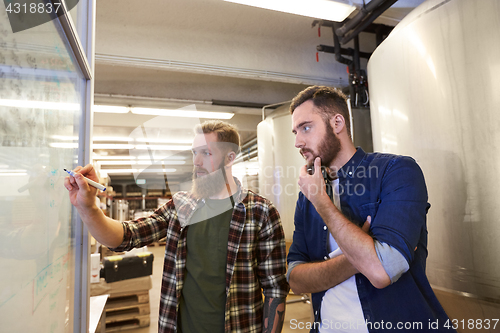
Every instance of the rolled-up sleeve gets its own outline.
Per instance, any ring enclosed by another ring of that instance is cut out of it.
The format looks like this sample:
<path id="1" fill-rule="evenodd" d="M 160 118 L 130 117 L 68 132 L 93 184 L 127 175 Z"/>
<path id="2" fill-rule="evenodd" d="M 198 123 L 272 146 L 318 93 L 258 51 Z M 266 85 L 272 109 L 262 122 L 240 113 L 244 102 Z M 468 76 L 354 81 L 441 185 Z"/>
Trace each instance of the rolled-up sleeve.
<path id="1" fill-rule="evenodd" d="M 414 259 L 414 252 L 421 237 L 422 233 L 426 232 L 426 215 L 427 211 L 430 206 L 427 201 L 428 197 L 424 177 L 420 168 L 412 158 L 408 157 L 400 157 L 393 160 L 386 172 L 384 176 L 378 209 L 375 219 L 372 221 L 371 230 L 375 239 L 382 243 L 387 244 L 401 253 L 409 264 Z"/>
<path id="2" fill-rule="evenodd" d="M 122 222 L 124 233 L 123 241 L 118 247 L 110 249 L 110 250 L 118 252 L 125 251 L 129 251 L 135 248 L 143 247 L 159 240 L 166 236 L 167 226 L 171 213 L 167 203 L 154 212 L 151 216 L 131 221 Z"/>
<path id="3" fill-rule="evenodd" d="M 290 275 L 293 269 L 297 266 L 306 262 L 301 261 L 293 261 L 288 263 L 288 269 L 286 275 L 287 282 L 291 281 L 290 280 Z"/>
<path id="4" fill-rule="evenodd" d="M 374 242 L 376 252 L 379 259 L 383 267 L 390 279 L 392 284 L 400 278 L 402 274 L 409 270 L 409 264 L 401 253 L 396 249 L 385 243 L 382 243 L 378 241 Z"/>

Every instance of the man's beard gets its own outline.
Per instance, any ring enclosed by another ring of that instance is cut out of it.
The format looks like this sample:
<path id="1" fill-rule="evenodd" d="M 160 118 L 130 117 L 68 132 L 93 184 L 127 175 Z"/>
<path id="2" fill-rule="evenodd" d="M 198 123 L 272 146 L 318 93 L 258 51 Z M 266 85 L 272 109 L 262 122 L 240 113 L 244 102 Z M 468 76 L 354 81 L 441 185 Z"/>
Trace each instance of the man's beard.
<path id="1" fill-rule="evenodd" d="M 224 161 L 222 161 L 218 169 L 210 173 L 206 170 L 202 168 L 194 168 L 193 173 L 193 182 L 191 191 L 194 196 L 198 199 L 207 198 L 218 194 L 228 187 L 226 187 L 226 177 Z M 199 170 L 207 172 L 207 174 L 201 177 L 197 177 L 195 173 Z"/>
<path id="2" fill-rule="evenodd" d="M 321 157 L 321 165 L 325 167 L 329 167 L 333 161 L 337 156 L 341 149 L 341 145 L 340 141 L 333 132 L 333 129 L 329 122 L 330 121 L 325 121 L 326 132 L 318 148 L 318 152 L 314 152 L 312 149 L 306 148 L 301 149 L 300 152 L 303 157 L 305 152 L 309 152 L 314 156 L 307 164 L 307 168 L 314 167 L 314 161 L 316 157 Z"/>

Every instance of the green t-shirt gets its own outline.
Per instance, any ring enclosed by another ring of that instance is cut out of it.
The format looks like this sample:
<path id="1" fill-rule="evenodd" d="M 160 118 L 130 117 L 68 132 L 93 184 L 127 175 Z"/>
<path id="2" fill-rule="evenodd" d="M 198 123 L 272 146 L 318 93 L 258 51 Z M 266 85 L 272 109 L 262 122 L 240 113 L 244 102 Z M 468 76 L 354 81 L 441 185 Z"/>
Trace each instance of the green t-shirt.
<path id="1" fill-rule="evenodd" d="M 187 232 L 187 246 L 186 273 L 179 306 L 178 331 L 184 333 L 199 333 L 204 332 L 211 333 L 224 332 L 225 308 L 226 299 L 225 286 L 227 248 L 230 224 L 233 208 L 230 198 L 219 200 L 205 198 L 205 205 L 195 212 L 191 221 L 202 221 L 189 225 Z"/>

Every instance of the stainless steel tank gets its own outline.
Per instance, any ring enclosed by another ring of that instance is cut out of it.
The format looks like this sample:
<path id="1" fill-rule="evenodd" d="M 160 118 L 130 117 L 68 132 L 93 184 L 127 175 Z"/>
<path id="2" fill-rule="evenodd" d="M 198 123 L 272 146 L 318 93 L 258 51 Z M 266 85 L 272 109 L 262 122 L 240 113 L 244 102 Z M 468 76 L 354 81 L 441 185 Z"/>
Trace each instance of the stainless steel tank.
<path id="1" fill-rule="evenodd" d="M 427 183 L 431 208 L 428 215 L 429 253 L 427 264 L 427 275 L 434 288 L 448 292 L 460 298 L 449 297 L 443 301 L 458 304 L 468 298 L 466 317 L 473 318 L 480 315 L 498 318 L 500 311 L 500 205 L 500 112 L 500 0 L 433 0 L 425 2 L 406 17 L 374 52 L 368 64 L 374 150 L 409 155 L 415 158 L 423 170 Z"/>
<path id="2" fill-rule="evenodd" d="M 285 235 L 286 241 L 292 241 L 294 228 L 294 219 L 295 206 L 299 191 L 298 180 L 300 168 L 304 165 L 304 161 L 294 144 L 295 137 L 291 131 L 292 127 L 291 116 L 288 111 L 290 103 L 286 104 L 278 108 L 263 120 L 257 128 L 259 167 L 259 193 L 273 202 L 279 211 Z"/>

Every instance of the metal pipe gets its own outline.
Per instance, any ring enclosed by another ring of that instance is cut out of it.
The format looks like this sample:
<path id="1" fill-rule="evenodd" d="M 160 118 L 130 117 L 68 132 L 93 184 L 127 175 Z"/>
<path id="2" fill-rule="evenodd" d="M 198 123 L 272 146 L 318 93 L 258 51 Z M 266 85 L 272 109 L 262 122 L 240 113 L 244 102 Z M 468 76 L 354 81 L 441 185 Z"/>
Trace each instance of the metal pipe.
<path id="1" fill-rule="evenodd" d="M 246 160 L 250 160 L 252 158 L 257 156 L 258 154 L 258 150 L 256 149 L 252 151 L 251 150 L 250 154 L 240 155 L 236 160 L 235 158 L 234 164 L 242 162 L 246 159 Z"/>
<path id="2" fill-rule="evenodd" d="M 348 65 L 350 68 L 352 65 L 352 60 L 346 58 L 341 55 L 341 48 L 338 36 L 335 33 L 335 28 L 336 24 L 335 23 L 332 27 L 333 32 L 334 42 L 335 59 L 339 62 Z"/>
<path id="3" fill-rule="evenodd" d="M 257 137 L 254 138 L 248 141 L 244 144 L 241 147 L 241 151 L 242 151 L 249 146 L 253 145 L 257 143 Z"/>
<path id="4" fill-rule="evenodd" d="M 212 100 L 212 105 L 219 106 L 239 107 L 248 108 L 252 108 L 259 109 L 266 105 L 263 103 L 241 102 L 239 101 L 234 101 L 216 100 Z"/>
<path id="5" fill-rule="evenodd" d="M 262 120 L 265 120 L 265 109 L 267 108 L 278 107 L 283 105 L 289 102 L 291 102 L 291 100 L 283 102 L 267 105 L 263 107 L 262 108 Z"/>
<path id="6" fill-rule="evenodd" d="M 200 100 L 181 99 L 171 98 L 151 97 L 131 95 L 115 94 L 111 94 L 95 93 L 93 97 L 101 98 L 124 99 L 131 99 L 141 101 L 165 102 L 181 103 L 192 104 L 204 104 L 213 105 L 212 101 Z"/>
<path id="7" fill-rule="evenodd" d="M 381 6 L 377 8 L 368 15 L 366 16 L 364 21 L 360 24 L 352 31 L 345 35 L 339 43 L 344 44 L 351 40 L 366 28 L 377 18 L 384 12 L 394 4 L 398 0 L 389 0 L 384 2 Z"/>
<path id="8" fill-rule="evenodd" d="M 317 51 L 321 52 L 330 53 L 335 53 L 335 48 L 331 46 L 321 44 L 316 46 L 317 50 Z M 347 48 L 342 48 L 341 47 L 340 52 L 342 55 L 353 56 L 354 50 L 350 48 L 346 49 Z M 363 58 L 368 59 L 371 57 L 371 53 L 363 52 L 359 52 L 359 57 Z"/>
<path id="9" fill-rule="evenodd" d="M 352 19 L 348 20 L 345 24 L 334 31 L 334 33 L 340 37 L 342 37 L 349 31 L 353 29 L 369 14 L 379 6 L 387 0 L 372 0 L 367 4 L 360 8 L 360 10 Z"/>
<path id="10" fill-rule="evenodd" d="M 359 40 L 359 36 L 357 34 L 354 38 L 354 52 L 353 57 L 355 72 L 359 77 L 361 68 L 360 63 Z"/>
<path id="11" fill-rule="evenodd" d="M 242 152 L 240 156 L 241 157 L 246 157 L 244 156 L 249 155 L 258 150 L 258 149 L 257 145 L 255 145 L 245 151 L 244 153 Z"/>

